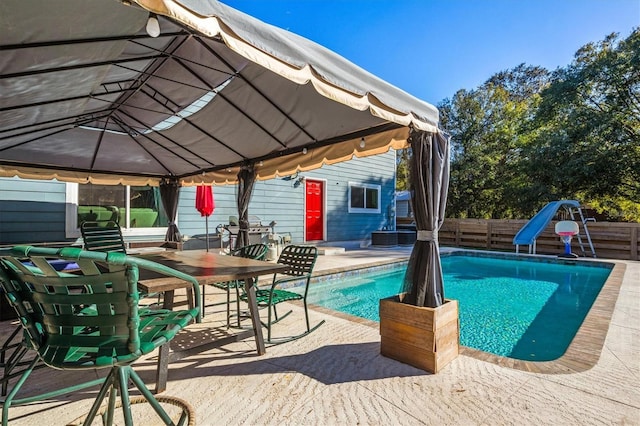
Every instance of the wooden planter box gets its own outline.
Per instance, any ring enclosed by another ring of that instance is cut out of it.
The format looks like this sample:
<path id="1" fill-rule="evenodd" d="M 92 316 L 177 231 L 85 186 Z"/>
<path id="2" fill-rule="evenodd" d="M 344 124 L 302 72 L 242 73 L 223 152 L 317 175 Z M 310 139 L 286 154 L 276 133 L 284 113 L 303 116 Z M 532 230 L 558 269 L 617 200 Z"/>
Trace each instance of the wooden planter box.
<path id="1" fill-rule="evenodd" d="M 381 351 L 382 355 L 430 372 L 435 374 L 451 361 L 456 358 L 459 352 L 459 333 L 458 304 L 457 300 L 446 300 L 444 304 L 437 308 L 418 307 L 401 302 L 403 294 L 380 300 L 380 321 Z"/>

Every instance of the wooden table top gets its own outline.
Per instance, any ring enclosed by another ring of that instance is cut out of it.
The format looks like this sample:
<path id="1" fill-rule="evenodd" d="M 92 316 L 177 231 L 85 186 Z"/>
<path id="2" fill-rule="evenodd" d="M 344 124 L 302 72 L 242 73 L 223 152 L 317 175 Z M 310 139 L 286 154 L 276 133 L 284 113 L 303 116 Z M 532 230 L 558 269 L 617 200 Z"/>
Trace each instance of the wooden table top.
<path id="1" fill-rule="evenodd" d="M 201 284 L 209 284 L 220 282 L 252 278 L 284 271 L 288 266 L 275 263 L 244 258 L 197 250 L 156 253 L 136 256 L 159 263 L 195 277 Z M 172 278 L 163 278 L 151 272 L 141 270 L 140 282 L 146 281 L 171 280 Z M 154 289 L 159 290 L 157 284 Z"/>

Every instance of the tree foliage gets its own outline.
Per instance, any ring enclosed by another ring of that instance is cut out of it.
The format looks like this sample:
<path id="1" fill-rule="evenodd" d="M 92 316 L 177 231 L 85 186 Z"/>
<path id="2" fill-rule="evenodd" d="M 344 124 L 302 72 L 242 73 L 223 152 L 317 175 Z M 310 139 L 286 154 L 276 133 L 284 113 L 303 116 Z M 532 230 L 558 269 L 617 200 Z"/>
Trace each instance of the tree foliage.
<path id="1" fill-rule="evenodd" d="M 441 112 L 442 126 L 451 134 L 452 148 L 451 176 L 447 214 L 451 217 L 486 218 L 528 218 L 549 201 L 560 199 L 577 199 L 616 220 L 640 221 L 640 30 L 636 29 L 623 41 L 614 33 L 598 43 L 590 43 L 580 49 L 570 65 L 552 72 L 539 67 L 522 64 L 510 70 L 499 72 L 473 91 L 461 90 L 438 105 Z M 405 177 L 398 164 L 399 176 Z"/>
<path id="2" fill-rule="evenodd" d="M 396 191 L 409 190 L 409 158 L 411 154 L 411 149 L 407 148 L 405 149 L 399 150 L 396 156 Z"/>
<path id="3" fill-rule="evenodd" d="M 522 64 L 512 70 L 500 72 L 474 91 L 458 91 L 451 100 L 446 100 L 440 105 L 443 127 L 450 131 L 452 144 L 452 156 L 448 214 L 455 217 L 482 218 L 509 218 L 522 214 L 520 190 L 527 183 L 519 173 L 518 166 L 522 151 L 528 140 L 527 124 L 532 118 L 532 111 L 540 101 L 540 93 L 549 80 L 549 72 L 539 67 L 532 67 Z"/>
<path id="4" fill-rule="evenodd" d="M 555 188 L 557 192 L 578 197 L 614 219 L 629 220 L 639 220 L 637 209 L 640 199 L 640 30 L 636 30 L 625 40 L 618 42 L 618 37 L 614 33 L 601 42 L 588 44 L 578 51 L 571 65 L 554 73 L 550 87 L 543 94 L 543 99 L 534 121 L 534 126 L 546 129 L 537 135 L 530 149 L 530 172 L 532 176 Z M 555 168 L 562 173 L 551 173 Z"/>

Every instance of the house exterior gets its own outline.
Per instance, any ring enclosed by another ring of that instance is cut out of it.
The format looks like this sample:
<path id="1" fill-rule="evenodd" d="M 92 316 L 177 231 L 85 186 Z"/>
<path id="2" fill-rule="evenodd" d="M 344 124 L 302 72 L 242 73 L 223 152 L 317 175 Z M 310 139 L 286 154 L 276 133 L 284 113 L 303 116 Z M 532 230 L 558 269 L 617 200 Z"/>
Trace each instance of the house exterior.
<path id="1" fill-rule="evenodd" d="M 293 243 L 323 243 L 370 240 L 371 231 L 395 229 L 395 150 L 375 156 L 359 158 L 291 176 L 256 182 L 249 208 L 249 214 L 260 218 L 263 225 L 276 221 L 274 228 L 279 235 L 289 235 Z M 78 225 L 81 220 L 118 218 L 123 230 L 125 241 L 162 241 L 166 232 L 167 221 L 160 203 L 157 187 L 102 187 L 54 181 L 27 180 L 16 178 L 0 178 L 0 246 L 28 243 L 77 243 L 80 236 Z M 180 192 L 177 221 L 182 236 L 186 239 L 205 234 L 205 220 L 195 208 L 195 187 L 182 187 Z M 215 212 L 208 218 L 209 234 L 215 234 L 218 224 L 228 224 L 230 216 L 237 216 L 235 185 L 214 186 Z"/>

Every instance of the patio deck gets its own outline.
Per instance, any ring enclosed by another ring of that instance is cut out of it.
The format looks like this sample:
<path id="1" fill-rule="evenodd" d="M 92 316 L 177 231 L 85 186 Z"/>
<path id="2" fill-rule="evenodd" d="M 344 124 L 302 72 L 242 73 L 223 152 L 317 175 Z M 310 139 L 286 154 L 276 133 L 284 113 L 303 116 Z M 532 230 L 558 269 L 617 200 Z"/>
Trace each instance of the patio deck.
<path id="1" fill-rule="evenodd" d="M 518 370 L 463 353 L 441 372 L 433 375 L 381 356 L 377 324 L 364 320 L 355 321 L 318 310 L 311 310 L 311 321 L 327 320 L 318 330 L 303 338 L 283 345 L 268 347 L 266 355 L 256 356 L 253 339 L 247 339 L 170 364 L 168 389 L 164 394 L 179 397 L 189 402 L 195 410 L 197 425 L 391 424 L 396 425 L 443 424 L 477 425 L 490 424 L 571 424 L 590 425 L 623 424 L 640 425 L 640 289 L 640 262 L 626 261 L 627 265 L 600 357 L 593 367 L 582 372 L 566 374 L 547 374 Z M 92 389 L 45 402 L 10 408 L 10 425 L 65 424 L 87 413 L 96 391 Z M 407 257 L 411 248 L 384 249 L 375 248 L 319 257 L 316 272 L 336 272 L 360 265 L 378 264 Z M 25 393 L 57 388 L 62 383 L 76 381 L 79 375 L 95 378 L 95 372 L 76 373 L 60 372 L 44 368 L 33 373 L 24 386 Z M 225 335 L 224 305 L 208 309 L 204 324 L 190 326 L 183 342 Z M 281 323 L 278 332 L 295 334 L 300 331 L 302 308 L 294 306 L 296 312 Z M 137 363 L 136 369 L 151 387 L 154 379 L 155 353 Z M 10 321 L 0 322 L 0 333 L 5 336 L 12 328 Z M 208 289 L 211 298 L 222 301 L 225 293 Z M 149 418 L 139 424 L 149 424 Z"/>

